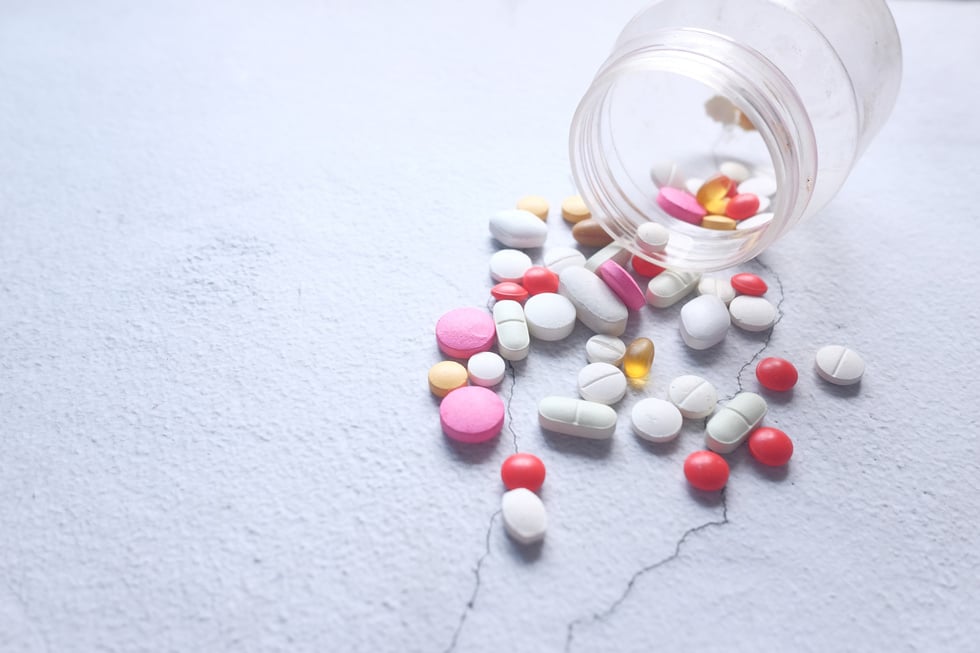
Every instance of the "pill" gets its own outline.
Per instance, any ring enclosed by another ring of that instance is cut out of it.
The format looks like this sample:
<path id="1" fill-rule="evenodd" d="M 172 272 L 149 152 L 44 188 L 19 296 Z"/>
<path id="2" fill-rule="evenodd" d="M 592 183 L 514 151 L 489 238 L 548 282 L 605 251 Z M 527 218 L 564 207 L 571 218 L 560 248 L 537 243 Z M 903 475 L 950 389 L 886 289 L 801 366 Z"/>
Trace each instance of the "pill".
<path id="1" fill-rule="evenodd" d="M 731 322 L 728 308 L 721 299 L 713 295 L 701 295 L 683 305 L 680 314 L 680 332 L 685 343 L 693 349 L 702 350 L 715 346 L 724 339 L 729 329 Z"/>
<path id="2" fill-rule="evenodd" d="M 476 354 L 467 361 L 467 369 L 469 380 L 472 384 L 485 387 L 491 387 L 500 383 L 505 376 L 506 366 L 504 359 L 495 352 L 488 351 Z"/>
<path id="3" fill-rule="evenodd" d="M 695 195 L 697 202 L 707 209 L 706 205 L 715 201 L 726 200 L 728 195 L 734 184 L 733 180 L 729 177 L 723 174 L 719 174 L 712 177 L 705 181 L 702 186 L 698 189 Z"/>
<path id="4" fill-rule="evenodd" d="M 567 337 L 573 332 L 576 318 L 576 309 L 569 299 L 559 294 L 553 293 L 543 293 L 531 297 L 524 306 L 524 312 L 530 335 L 540 340 L 547 341 L 558 341 Z"/>
<path id="5" fill-rule="evenodd" d="M 561 209 L 562 217 L 568 222 L 573 224 L 591 218 L 591 212 L 585 204 L 583 199 L 578 194 L 564 199 L 561 205 Z"/>
<path id="6" fill-rule="evenodd" d="M 546 250 L 543 255 L 544 266 L 557 274 L 567 267 L 584 267 L 586 263 L 586 256 L 574 248 L 564 247 L 559 247 Z"/>
<path id="7" fill-rule="evenodd" d="M 647 222 L 640 225 L 637 229 L 635 234 L 636 244 L 639 249 L 648 254 L 653 254 L 661 252 L 665 250 L 669 242 L 670 234 L 669 230 L 661 224 L 653 222 Z"/>
<path id="8" fill-rule="evenodd" d="M 749 392 L 743 392 L 738 394 L 711 417 L 706 426 L 705 440 L 707 448 L 722 454 L 727 454 L 735 450 L 761 422 L 767 411 L 767 405 L 765 401 L 760 395 Z"/>
<path id="9" fill-rule="evenodd" d="M 429 388 L 432 394 L 438 397 L 444 397 L 451 391 L 466 385 L 468 379 L 467 370 L 459 363 L 455 361 L 442 361 L 432 366 L 429 371 L 428 376 Z"/>
<path id="10" fill-rule="evenodd" d="M 477 353 L 491 349 L 496 335 L 493 318 L 483 310 L 469 307 L 453 309 L 440 317 L 436 325 L 436 333 L 437 343 L 441 351 L 447 355 L 454 358 L 466 359 Z"/>
<path id="11" fill-rule="evenodd" d="M 696 196 L 697 192 L 705 183 L 705 179 L 701 178 L 693 177 L 687 180 L 684 185 L 684 190 L 685 190 L 692 195 Z"/>
<path id="12" fill-rule="evenodd" d="M 661 443 L 672 441 L 678 436 L 683 424 L 683 418 L 676 406 L 669 402 L 661 399 L 649 397 L 636 402 L 631 410 L 631 423 L 634 433 L 641 438 L 650 442 Z"/>
<path id="13" fill-rule="evenodd" d="M 684 464 L 684 474 L 689 484 L 697 489 L 708 492 L 721 490 L 727 483 L 730 471 L 728 463 L 720 456 L 710 451 L 695 451 L 687 457 Z"/>
<path id="14" fill-rule="evenodd" d="M 666 308 L 675 304 L 694 290 L 700 281 L 700 274 L 692 272 L 685 272 L 669 270 L 665 270 L 650 280 L 647 286 L 646 299 L 653 307 Z"/>
<path id="15" fill-rule="evenodd" d="M 798 381 L 798 372 L 794 365 L 786 359 L 775 357 L 768 357 L 759 361 L 756 367 L 756 376 L 761 385 L 770 390 L 782 392 L 792 389 Z"/>
<path id="16" fill-rule="evenodd" d="M 733 288 L 739 293 L 745 295 L 762 296 L 767 292 L 768 288 L 766 282 L 755 274 L 747 273 L 737 273 L 731 277 L 730 282 Z"/>
<path id="17" fill-rule="evenodd" d="M 615 431 L 617 416 L 615 410 L 609 406 L 595 402 L 560 396 L 551 396 L 541 400 L 538 406 L 539 424 L 545 429 L 562 434 L 591 439 L 610 439 Z M 458 392 L 466 388 L 455 391 Z"/>
<path id="18" fill-rule="evenodd" d="M 739 192 L 753 194 L 762 197 L 771 197 L 777 192 L 777 183 L 775 179 L 767 175 L 757 175 L 749 178 L 742 182 L 738 186 Z"/>
<path id="19" fill-rule="evenodd" d="M 559 282 L 558 274 L 546 267 L 538 266 L 531 266 L 524 274 L 521 284 L 531 296 L 543 293 L 557 293 Z"/>
<path id="20" fill-rule="evenodd" d="M 760 213 L 760 214 L 737 222 L 736 230 L 741 230 L 749 231 L 758 229 L 770 223 L 774 217 L 774 213 Z M 764 210 L 760 203 L 760 211 Z"/>
<path id="21" fill-rule="evenodd" d="M 720 216 L 724 216 L 730 200 L 727 196 L 722 198 L 708 201 L 703 204 L 702 205 L 709 215 L 706 218 L 712 215 Z M 704 219 L 702 219 L 702 226 L 704 226 Z"/>
<path id="22" fill-rule="evenodd" d="M 777 308 L 765 298 L 747 295 L 738 295 L 729 305 L 731 320 L 734 325 L 746 331 L 755 332 L 764 331 L 772 327 L 775 322 L 777 315 Z"/>
<path id="23" fill-rule="evenodd" d="M 728 280 L 710 276 L 705 276 L 699 282 L 697 289 L 700 295 L 713 295 L 719 298 L 726 304 L 730 303 L 735 296 L 735 291 Z"/>
<path id="24" fill-rule="evenodd" d="M 535 195 L 528 195 L 519 199 L 516 206 L 517 209 L 528 211 L 536 216 L 541 220 L 546 220 L 549 212 L 549 203 L 545 198 Z"/>
<path id="25" fill-rule="evenodd" d="M 738 223 L 733 219 L 723 215 L 707 215 L 702 220 L 700 225 L 704 228 L 722 231 L 735 230 Z"/>
<path id="26" fill-rule="evenodd" d="M 699 225 L 702 219 L 707 213 L 694 196 L 683 190 L 665 187 L 659 190 L 656 200 L 658 205 L 666 214 L 678 219 L 692 224 Z"/>
<path id="27" fill-rule="evenodd" d="M 501 513 L 506 533 L 513 539 L 523 545 L 530 545 L 543 540 L 547 529 L 547 515 L 543 502 L 535 493 L 525 488 L 517 488 L 504 493 L 501 502 Z"/>
<path id="28" fill-rule="evenodd" d="M 694 419 L 703 419 L 713 412 L 717 403 L 717 391 L 713 385 L 701 377 L 694 375 L 683 375 L 672 380 L 668 388 L 668 398 L 679 410 L 685 418 Z"/>
<path id="29" fill-rule="evenodd" d="M 492 287 L 490 292 L 493 298 L 497 300 L 503 300 L 507 299 L 523 303 L 529 297 L 529 292 L 520 284 L 512 282 L 500 282 Z"/>
<path id="30" fill-rule="evenodd" d="M 630 251 L 615 243 L 612 243 L 602 248 L 587 259 L 584 267 L 589 271 L 594 272 L 604 263 L 609 260 L 613 260 L 621 265 L 625 265 L 629 259 L 631 254 Z"/>
<path id="31" fill-rule="evenodd" d="M 771 202 L 771 198 L 764 196 L 758 196 L 759 204 L 757 208 L 757 213 L 761 213 L 766 211 L 770 208 Z M 745 219 L 751 219 L 750 217 Z"/>
<path id="32" fill-rule="evenodd" d="M 610 259 L 597 268 L 598 275 L 629 309 L 638 310 L 646 305 L 646 299 L 643 291 L 629 273 L 621 265 Z"/>
<path id="33" fill-rule="evenodd" d="M 588 339 L 586 343 L 586 355 L 587 359 L 590 363 L 605 362 L 614 365 L 619 365 L 622 361 L 626 351 L 626 345 L 619 337 L 600 334 L 596 334 Z"/>
<path id="34" fill-rule="evenodd" d="M 859 354 L 853 350 L 839 345 L 828 345 L 818 350 L 815 362 L 817 374 L 826 381 L 838 385 L 851 385 L 860 381 L 865 370 L 865 363 Z"/>
<path id="35" fill-rule="evenodd" d="M 644 277 L 651 278 L 656 276 L 663 272 L 666 269 L 657 265 L 637 255 L 633 255 L 630 260 L 630 265 L 637 274 Z"/>
<path id="36" fill-rule="evenodd" d="M 623 360 L 623 369 L 626 377 L 635 380 L 641 380 L 646 378 L 649 374 L 655 355 L 655 347 L 653 342 L 649 338 L 641 337 L 635 339 L 627 346 Z"/>
<path id="37" fill-rule="evenodd" d="M 505 249 L 495 252 L 490 259 L 490 275 L 497 282 L 511 281 L 517 283 L 521 281 L 526 270 L 532 266 L 531 258 L 524 252 L 514 249 Z"/>
<path id="38" fill-rule="evenodd" d="M 572 237 L 580 244 L 589 247 L 600 248 L 612 243 L 613 239 L 597 220 L 590 218 L 577 222 L 572 229 Z"/>
<path id="39" fill-rule="evenodd" d="M 659 187 L 665 187 L 684 188 L 685 178 L 680 168 L 675 162 L 669 161 L 655 163 L 651 168 L 650 175 L 653 182 Z"/>
<path id="40" fill-rule="evenodd" d="M 755 194 L 740 193 L 729 200 L 723 214 L 734 220 L 740 220 L 749 218 L 757 214 L 760 207 L 760 200 Z"/>
<path id="41" fill-rule="evenodd" d="M 501 479 L 508 490 L 523 488 L 536 493 L 543 484 L 546 474 L 546 467 L 540 459 L 532 454 L 523 452 L 510 455 L 501 465 Z"/>
<path id="42" fill-rule="evenodd" d="M 705 102 L 705 111 L 708 116 L 717 122 L 728 125 L 735 123 L 740 112 L 732 102 L 723 96 L 715 95 Z"/>
<path id="43" fill-rule="evenodd" d="M 500 356 L 507 360 L 515 361 L 525 359 L 529 353 L 530 337 L 523 307 L 517 302 L 512 300 L 501 300 L 493 305 L 493 320 L 495 324 L 498 349 Z"/>
<path id="44" fill-rule="evenodd" d="M 608 405 L 616 404 L 624 397 L 627 389 L 627 381 L 625 376 L 619 368 L 609 363 L 599 362 L 586 365 L 578 374 L 578 388 L 580 396 L 586 400 Z"/>
<path id="45" fill-rule="evenodd" d="M 469 443 L 478 443 L 491 439 L 499 434 L 503 426 L 505 409 L 502 400 L 492 391 L 484 387 L 471 385 L 459 388 L 449 393 L 440 403 L 440 420 L 444 433 L 453 440 Z"/>
<path id="46" fill-rule="evenodd" d="M 735 183 L 739 184 L 748 179 L 751 173 L 747 167 L 739 162 L 731 161 L 723 162 L 719 167 L 719 171 L 724 175 L 732 179 Z"/>
<path id="47" fill-rule="evenodd" d="M 533 248 L 542 246 L 546 241 L 548 233 L 548 227 L 538 217 L 528 211 L 517 209 L 510 209 L 495 213 L 490 219 L 489 226 L 490 232 L 494 238 L 507 247 L 514 248 Z"/>
<path id="48" fill-rule="evenodd" d="M 770 427 L 761 427 L 754 430 L 748 438 L 748 445 L 751 455 L 759 462 L 768 466 L 783 466 L 791 459 L 794 448 L 793 443 L 786 433 L 781 430 Z"/>
<path id="49" fill-rule="evenodd" d="M 584 268 L 572 267 L 563 270 L 560 276 L 559 293 L 569 299 L 576 309 L 577 318 L 594 332 L 617 336 L 621 335 L 625 330 L 628 317 L 628 311 L 625 305 L 598 276 Z"/>

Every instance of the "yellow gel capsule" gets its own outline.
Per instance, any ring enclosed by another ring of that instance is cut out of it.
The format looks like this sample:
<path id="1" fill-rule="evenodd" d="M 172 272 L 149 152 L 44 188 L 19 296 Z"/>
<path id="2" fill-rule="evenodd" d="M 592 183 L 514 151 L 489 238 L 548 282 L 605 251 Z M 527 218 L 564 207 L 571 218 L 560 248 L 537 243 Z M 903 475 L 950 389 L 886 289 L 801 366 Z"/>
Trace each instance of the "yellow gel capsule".
<path id="1" fill-rule="evenodd" d="M 655 351 L 654 343 L 650 339 L 643 337 L 636 339 L 627 347 L 623 362 L 624 373 L 628 378 L 636 380 L 645 379 L 649 373 L 654 359 Z"/>
<path id="2" fill-rule="evenodd" d="M 713 199 L 703 204 L 703 206 L 708 213 L 721 216 L 722 214 L 724 216 L 730 200 L 727 196 L 719 199 Z"/>
<path id="3" fill-rule="evenodd" d="M 736 229 L 737 224 L 735 220 L 726 216 L 720 215 L 709 215 L 702 218 L 701 227 L 709 229 L 720 230 L 732 230 Z"/>
<path id="4" fill-rule="evenodd" d="M 707 180 L 699 189 L 696 195 L 697 202 L 707 209 L 707 203 L 725 198 L 731 190 L 734 183 L 729 177 L 719 174 Z"/>
<path id="5" fill-rule="evenodd" d="M 444 397 L 454 390 L 467 385 L 468 377 L 468 373 L 465 367 L 459 363 L 454 361 L 443 361 L 432 366 L 429 371 L 428 376 L 429 387 L 432 394 L 438 397 Z"/>

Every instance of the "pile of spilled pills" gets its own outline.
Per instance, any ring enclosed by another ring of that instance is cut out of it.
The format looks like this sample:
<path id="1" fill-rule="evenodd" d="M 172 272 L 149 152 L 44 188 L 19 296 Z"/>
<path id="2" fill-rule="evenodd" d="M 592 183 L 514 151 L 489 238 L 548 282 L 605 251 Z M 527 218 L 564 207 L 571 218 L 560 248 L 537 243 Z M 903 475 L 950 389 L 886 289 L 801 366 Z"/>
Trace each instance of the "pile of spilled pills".
<path id="1" fill-rule="evenodd" d="M 546 396 L 537 401 L 538 424 L 547 431 L 572 437 L 606 440 L 614 436 L 620 417 L 615 407 L 630 391 L 641 394 L 656 357 L 656 344 L 646 336 L 623 341 L 631 311 L 671 307 L 692 296 L 679 310 L 679 334 L 688 348 L 706 351 L 722 342 L 732 326 L 755 333 L 772 329 L 779 311 L 766 297 L 768 285 L 759 275 L 742 272 L 726 278 L 663 269 L 602 238 L 590 224 L 591 215 L 579 196 L 565 199 L 560 210 L 577 243 L 600 249 L 590 256 L 570 247 L 546 248 L 548 201 L 539 197 L 525 197 L 513 209 L 498 212 L 489 219 L 490 235 L 503 246 L 489 258 L 492 308 L 460 307 L 441 315 L 434 326 L 437 344 L 445 358 L 429 368 L 429 390 L 440 399 L 439 412 L 443 434 L 460 443 L 480 443 L 496 438 L 504 427 L 506 408 L 494 388 L 504 380 L 508 363 L 528 358 L 534 340 L 557 341 L 570 337 L 578 321 L 594 333 L 586 342 L 577 382 L 578 396 Z M 671 380 L 665 397 L 644 396 L 633 403 L 628 419 L 635 436 L 659 444 L 677 439 L 685 420 L 704 420 L 704 448 L 688 455 L 681 471 L 691 486 L 705 492 L 719 492 L 729 481 L 729 466 L 724 457 L 746 443 L 752 457 L 764 466 L 785 466 L 793 454 L 793 442 L 785 432 L 762 424 L 769 408 L 762 395 L 744 390 L 721 404 L 715 386 L 693 372 Z M 500 509 L 507 534 L 518 543 L 529 544 L 543 540 L 547 527 L 546 508 L 537 493 L 545 479 L 545 465 L 538 457 L 521 452 L 507 458 L 500 471 L 505 488 Z M 828 383 L 847 386 L 861 381 L 865 363 L 855 351 L 840 345 L 827 345 L 815 353 L 815 374 Z M 797 382 L 800 374 L 791 360 L 766 356 L 754 368 L 759 385 L 769 392 L 789 392 Z M 731 167 L 699 187 L 715 189 L 702 198 L 731 205 L 734 171 Z M 669 240 L 668 231 L 651 222 L 637 230 L 638 248 L 649 253 L 663 249 Z M 542 251 L 538 265 L 525 250 Z M 749 212 L 729 211 L 746 219 Z"/>

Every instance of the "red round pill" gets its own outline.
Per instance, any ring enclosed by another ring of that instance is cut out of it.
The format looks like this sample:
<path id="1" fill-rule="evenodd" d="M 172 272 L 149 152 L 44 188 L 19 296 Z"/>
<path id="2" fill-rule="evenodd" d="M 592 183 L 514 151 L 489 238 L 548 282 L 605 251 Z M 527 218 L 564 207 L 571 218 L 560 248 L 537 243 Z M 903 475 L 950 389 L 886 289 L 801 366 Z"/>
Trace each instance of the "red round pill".
<path id="1" fill-rule="evenodd" d="M 798 381 L 798 372 L 794 365 L 787 360 L 776 357 L 768 357 L 761 360 L 756 367 L 756 376 L 762 386 L 770 390 L 782 392 L 792 389 Z"/>
<path id="2" fill-rule="evenodd" d="M 546 267 L 538 266 L 533 266 L 526 271 L 523 277 L 522 285 L 531 296 L 544 293 L 557 293 L 559 286 L 559 275 Z"/>
<path id="3" fill-rule="evenodd" d="M 641 257 L 634 255 L 631 260 L 631 265 L 634 271 L 641 276 L 651 278 L 658 275 L 666 269 L 652 263 Z"/>
<path id="4" fill-rule="evenodd" d="M 751 454 L 759 462 L 768 466 L 783 466 L 790 460 L 794 449 L 792 441 L 784 431 L 770 427 L 762 427 L 753 431 L 748 438 L 748 446 Z"/>
<path id="5" fill-rule="evenodd" d="M 760 206 L 760 201 L 757 195 L 749 193 L 739 193 L 730 199 L 725 209 L 725 215 L 735 220 L 742 220 L 753 216 L 757 214 Z"/>
<path id="6" fill-rule="evenodd" d="M 737 273 L 731 277 L 730 283 L 735 290 L 740 293 L 745 295 L 760 296 L 764 295 L 768 289 L 766 282 L 755 274 L 747 273 Z"/>
<path id="7" fill-rule="evenodd" d="M 513 300 L 522 303 L 528 298 L 529 292 L 522 286 L 514 282 L 502 282 L 495 285 L 491 290 L 491 295 L 497 300 Z"/>
<path id="8" fill-rule="evenodd" d="M 729 464 L 719 455 L 710 451 L 696 451 L 688 456 L 684 464 L 684 473 L 687 480 L 693 487 L 705 491 L 714 491 L 722 489 L 726 484 L 729 477 Z"/>
<path id="9" fill-rule="evenodd" d="M 508 490 L 519 488 L 525 488 L 533 492 L 537 491 L 542 485 L 545 479 L 546 471 L 543 462 L 536 456 L 526 453 L 518 453 L 508 457 L 502 464 L 500 473 L 503 483 Z"/>

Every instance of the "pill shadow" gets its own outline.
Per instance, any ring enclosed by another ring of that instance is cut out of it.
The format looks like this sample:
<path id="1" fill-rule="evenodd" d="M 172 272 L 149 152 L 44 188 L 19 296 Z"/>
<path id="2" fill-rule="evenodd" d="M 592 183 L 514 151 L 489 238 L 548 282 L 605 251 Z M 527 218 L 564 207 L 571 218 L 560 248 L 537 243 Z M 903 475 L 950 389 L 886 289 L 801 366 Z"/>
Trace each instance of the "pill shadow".
<path id="1" fill-rule="evenodd" d="M 791 463 L 776 467 L 765 465 L 752 458 L 752 467 L 764 480 L 775 483 L 783 482 L 789 476 Z"/>
<path id="2" fill-rule="evenodd" d="M 725 489 L 717 491 L 708 491 L 700 490 L 686 483 L 689 496 L 702 506 L 709 508 L 716 508 L 722 506 L 724 502 L 724 495 Z"/>
<path id="3" fill-rule="evenodd" d="M 448 437 L 443 437 L 445 444 L 455 459 L 464 463 L 474 465 L 486 462 L 495 452 L 501 438 L 496 437 L 488 441 L 477 443 L 469 443 L 459 442 Z"/>
<path id="4" fill-rule="evenodd" d="M 722 355 L 727 345 L 726 339 L 721 342 L 707 349 L 699 350 L 688 347 L 684 347 L 686 358 L 696 366 L 710 366 Z"/>
<path id="5" fill-rule="evenodd" d="M 677 437 L 667 442 L 653 442 L 639 437 L 635 437 L 641 448 L 657 456 L 668 456 L 675 453 L 679 449 L 681 437 Z"/>
<path id="6" fill-rule="evenodd" d="M 862 383 L 860 382 L 850 385 L 845 386 L 833 384 L 818 377 L 819 383 L 825 391 L 834 396 L 840 398 L 852 398 L 860 395 Z"/>
<path id="7" fill-rule="evenodd" d="M 544 540 L 529 544 L 523 544 L 506 535 L 504 535 L 508 541 L 510 550 L 512 557 L 525 564 L 530 564 L 535 562 L 541 558 L 544 545 Z"/>
<path id="8" fill-rule="evenodd" d="M 597 460 L 608 458 L 611 452 L 613 444 L 613 438 L 602 440 L 584 438 L 556 433 L 543 428 L 539 429 L 550 447 L 562 453 L 567 453 Z"/>
<path id="9" fill-rule="evenodd" d="M 771 404 L 775 405 L 784 406 L 788 404 L 792 401 L 794 394 L 794 388 L 787 391 L 776 391 L 765 388 L 760 385 L 756 391 L 766 400 L 767 404 Z"/>

